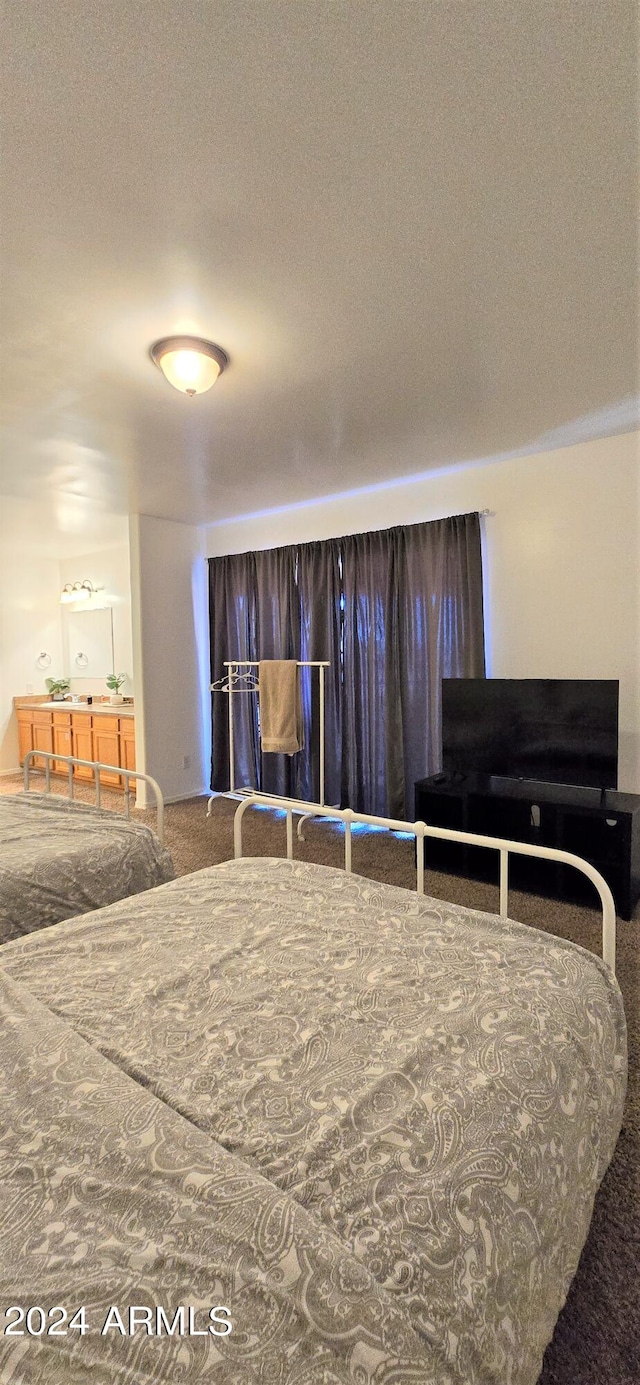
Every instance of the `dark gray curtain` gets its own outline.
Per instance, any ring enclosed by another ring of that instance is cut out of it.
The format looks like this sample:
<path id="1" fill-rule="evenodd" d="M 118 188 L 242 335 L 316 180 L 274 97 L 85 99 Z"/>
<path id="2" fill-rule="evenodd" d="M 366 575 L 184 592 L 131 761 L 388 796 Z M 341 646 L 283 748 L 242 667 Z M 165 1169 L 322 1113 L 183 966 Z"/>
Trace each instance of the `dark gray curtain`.
<path id="1" fill-rule="evenodd" d="M 341 691 L 341 629 L 342 621 L 340 540 L 330 540 L 298 546 L 297 565 L 301 620 L 301 660 L 330 660 L 332 666 L 324 671 L 325 701 L 325 801 L 335 805 L 341 802 L 342 722 Z M 319 793 L 319 744 L 318 675 L 315 670 L 302 670 L 303 709 L 306 731 L 305 753 L 300 758 L 300 797 L 317 801 Z"/>
<path id="2" fill-rule="evenodd" d="M 349 536 L 342 540 L 342 573 L 344 597 L 343 662 L 343 688 L 342 701 L 345 732 L 342 763 L 342 802 L 361 811 L 384 815 L 396 810 L 403 797 L 402 710 L 399 697 L 397 568 L 394 539 L 395 531 L 386 530 Z"/>
<path id="3" fill-rule="evenodd" d="M 212 683 L 223 678 L 227 672 L 223 665 L 227 659 L 255 659 L 256 604 L 255 597 L 255 566 L 253 553 L 242 553 L 209 560 L 209 602 L 211 679 Z M 238 694 L 234 703 L 235 773 L 236 786 L 246 784 L 256 785 L 260 759 L 256 713 L 257 696 L 249 693 Z M 212 693 L 212 787 L 217 790 L 229 789 L 230 779 L 227 694 Z"/>
<path id="4" fill-rule="evenodd" d="M 472 514 L 326 541 L 210 560 L 211 678 L 221 677 L 224 658 L 328 659 L 332 664 L 326 675 L 326 801 L 384 816 L 413 817 L 413 782 L 440 768 L 441 724 L 441 678 L 485 676 L 480 516 Z M 256 698 L 243 695 L 235 701 L 237 728 L 236 782 L 252 783 L 274 792 L 313 800 L 319 796 L 317 674 L 302 673 L 302 687 L 306 732 L 305 750 L 295 757 L 260 756 Z M 229 783 L 225 696 L 213 695 L 213 789 L 224 790 Z"/>
<path id="5" fill-rule="evenodd" d="M 296 582 L 296 551 L 293 547 L 257 551 L 254 555 L 254 568 L 256 620 L 253 659 L 300 659 L 300 607 Z M 297 775 L 299 756 L 268 754 L 260 757 L 255 783 L 268 793 L 298 797 Z"/>
<path id="6" fill-rule="evenodd" d="M 401 816 L 414 817 L 414 781 L 441 768 L 441 680 L 448 677 L 485 677 L 483 598 L 480 523 L 478 514 L 469 514 L 391 530 L 396 569 L 397 627 L 398 636 L 396 685 L 402 713 L 403 785 L 394 783 L 395 803 L 402 807 Z M 391 791 L 387 801 L 394 802 Z"/>

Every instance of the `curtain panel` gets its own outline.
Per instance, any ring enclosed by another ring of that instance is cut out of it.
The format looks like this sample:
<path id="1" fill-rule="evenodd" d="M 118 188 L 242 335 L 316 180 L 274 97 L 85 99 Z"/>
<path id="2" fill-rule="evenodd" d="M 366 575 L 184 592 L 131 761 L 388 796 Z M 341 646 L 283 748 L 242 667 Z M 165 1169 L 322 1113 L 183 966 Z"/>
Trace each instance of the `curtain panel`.
<path id="1" fill-rule="evenodd" d="M 209 559 L 212 682 L 224 676 L 224 660 L 269 658 L 328 659 L 332 667 L 326 671 L 326 802 L 370 813 L 413 818 L 413 782 L 441 768 L 441 680 L 445 677 L 484 677 L 485 671 L 480 522 L 476 513 L 307 544 Z M 319 784 L 317 674 L 301 670 L 305 736 L 305 749 L 294 757 L 260 755 L 257 699 L 254 694 L 235 693 L 236 782 L 305 799 L 317 799 Z M 212 789 L 223 792 L 229 785 L 226 694 L 213 693 L 213 742 Z"/>

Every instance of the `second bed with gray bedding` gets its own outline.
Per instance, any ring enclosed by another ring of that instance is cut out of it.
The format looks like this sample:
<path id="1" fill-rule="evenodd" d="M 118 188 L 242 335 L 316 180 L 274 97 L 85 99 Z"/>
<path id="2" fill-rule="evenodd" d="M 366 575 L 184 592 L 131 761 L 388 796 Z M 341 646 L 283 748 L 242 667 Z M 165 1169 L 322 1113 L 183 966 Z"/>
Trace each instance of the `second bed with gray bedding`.
<path id="1" fill-rule="evenodd" d="M 171 880 L 175 876 L 171 858 L 151 829 L 126 817 L 57 796 L 31 793 L 0 796 L 0 944 Z"/>

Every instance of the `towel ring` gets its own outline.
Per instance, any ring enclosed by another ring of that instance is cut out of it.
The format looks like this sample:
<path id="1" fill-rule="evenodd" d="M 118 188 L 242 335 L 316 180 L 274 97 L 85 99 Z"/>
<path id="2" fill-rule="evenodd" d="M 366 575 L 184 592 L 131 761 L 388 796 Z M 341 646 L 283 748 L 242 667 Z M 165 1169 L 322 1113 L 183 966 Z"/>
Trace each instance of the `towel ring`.
<path id="1" fill-rule="evenodd" d="M 86 668 L 89 663 L 89 658 L 85 653 L 79 652 L 75 657 L 74 661 L 76 665 L 81 668 Z"/>
<path id="2" fill-rule="evenodd" d="M 38 667 L 43 669 L 49 667 L 52 662 L 51 656 L 46 652 L 42 651 L 37 658 L 36 663 Z"/>

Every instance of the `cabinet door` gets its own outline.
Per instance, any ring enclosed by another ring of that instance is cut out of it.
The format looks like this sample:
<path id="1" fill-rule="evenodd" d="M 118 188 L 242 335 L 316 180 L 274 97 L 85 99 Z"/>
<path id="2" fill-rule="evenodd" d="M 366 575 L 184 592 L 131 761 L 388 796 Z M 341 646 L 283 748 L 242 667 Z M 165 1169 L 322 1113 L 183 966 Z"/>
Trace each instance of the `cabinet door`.
<path id="1" fill-rule="evenodd" d="M 33 712 L 21 709 L 17 711 L 19 750 L 19 762 L 22 767 L 27 754 L 33 747 Z"/>
<path id="2" fill-rule="evenodd" d="M 427 825 L 458 830 L 465 830 L 465 799 L 461 794 L 454 791 L 449 794 L 435 789 L 430 792 L 427 787 L 416 786 L 415 795 L 416 820 L 424 821 Z M 465 874 L 467 847 L 450 841 L 426 837 L 424 843 L 424 853 L 425 867 L 437 871 L 442 870 Z"/>
<path id="3" fill-rule="evenodd" d="M 49 752 L 53 752 L 53 740 L 52 717 L 51 713 L 38 711 L 33 713 L 33 748 Z M 39 757 L 35 757 L 32 763 L 39 768 L 45 768 L 47 762 Z"/>
<path id="4" fill-rule="evenodd" d="M 120 763 L 124 768 L 136 771 L 135 726 L 135 722 L 133 717 L 127 717 L 125 718 L 120 718 L 120 735 L 121 757 Z"/>
<path id="5" fill-rule="evenodd" d="M 72 744 L 74 758 L 93 760 L 92 716 L 86 713 L 73 713 L 71 724 Z M 82 780 L 93 780 L 93 771 L 89 768 L 77 765 L 74 769 L 74 776 Z"/>
<path id="6" fill-rule="evenodd" d="M 72 755 L 71 716 L 67 714 L 54 712 L 52 716 L 53 724 L 53 748 L 56 753 L 67 756 Z M 52 767 L 55 773 L 67 774 L 69 766 L 60 761 L 54 761 Z"/>
<path id="7" fill-rule="evenodd" d="M 94 759 L 108 765 L 120 766 L 120 756 L 119 718 L 115 716 L 97 715 L 93 718 L 93 745 Z M 105 785 L 119 787 L 121 782 L 119 774 L 103 769 L 100 773 L 100 782 Z"/>

